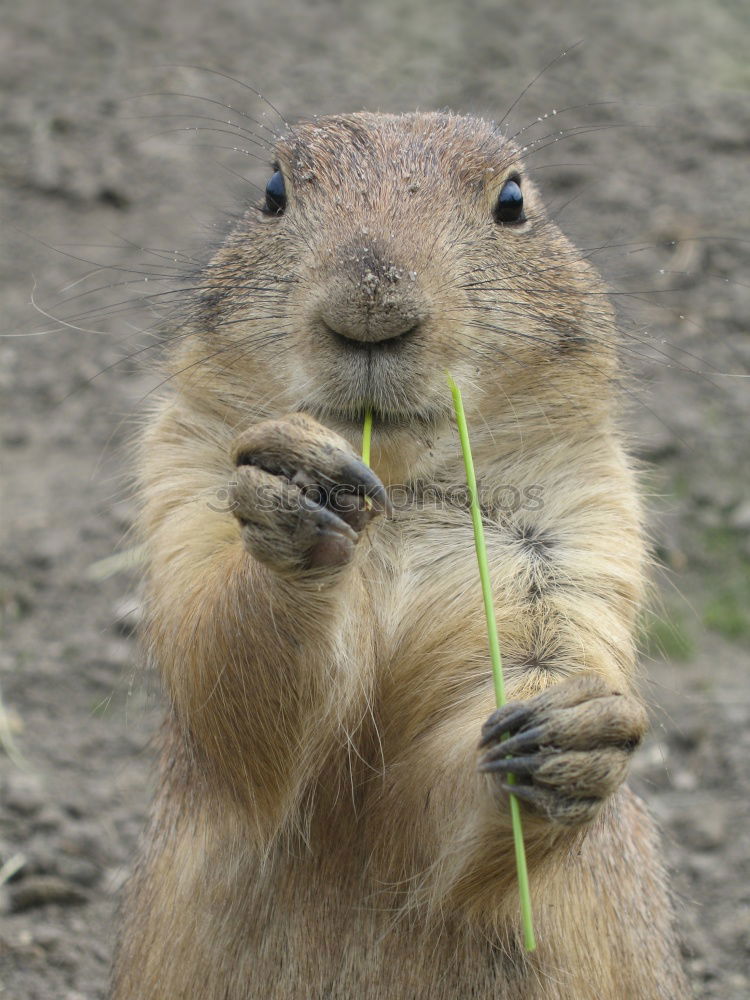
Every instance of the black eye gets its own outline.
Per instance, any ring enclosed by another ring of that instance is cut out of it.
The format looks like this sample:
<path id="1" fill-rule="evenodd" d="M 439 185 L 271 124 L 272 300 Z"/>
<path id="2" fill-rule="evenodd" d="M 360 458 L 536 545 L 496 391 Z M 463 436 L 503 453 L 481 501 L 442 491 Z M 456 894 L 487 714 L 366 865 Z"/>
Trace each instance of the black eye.
<path id="1" fill-rule="evenodd" d="M 266 186 L 265 193 L 265 201 L 263 210 L 266 214 L 273 215 L 282 215 L 286 207 L 286 195 L 284 179 L 281 171 L 277 169 L 272 175 Z"/>
<path id="2" fill-rule="evenodd" d="M 521 224 L 526 220 L 523 209 L 524 203 L 523 195 L 520 186 L 520 178 L 514 178 L 506 181 L 501 190 L 494 209 L 494 218 L 498 223 L 506 225 Z"/>

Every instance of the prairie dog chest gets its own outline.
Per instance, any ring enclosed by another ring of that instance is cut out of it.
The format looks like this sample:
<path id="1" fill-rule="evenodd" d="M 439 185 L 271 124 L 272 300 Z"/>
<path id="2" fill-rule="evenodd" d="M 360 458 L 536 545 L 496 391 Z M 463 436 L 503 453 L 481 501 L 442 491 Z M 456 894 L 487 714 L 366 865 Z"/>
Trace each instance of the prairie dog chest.
<path id="1" fill-rule="evenodd" d="M 469 509 L 443 501 L 429 505 L 407 511 L 397 509 L 394 520 L 376 525 L 370 557 L 380 563 L 377 586 L 372 590 L 373 614 L 381 633 L 381 655 L 395 684 L 413 682 L 431 686 L 430 678 L 440 674 L 446 698 L 451 696 L 445 685 L 460 687 L 490 679 L 485 616 Z M 524 522 L 489 515 L 484 522 L 498 623 L 502 623 L 508 649 L 515 649 L 515 620 L 522 617 L 539 563 L 535 531 Z"/>
<path id="2" fill-rule="evenodd" d="M 394 519 L 374 526 L 372 555 L 381 563 L 383 574 L 390 579 L 392 620 L 426 614 L 437 619 L 460 617 L 466 622 L 472 617 L 472 609 L 482 601 L 472 524 L 466 487 L 460 483 L 448 489 L 431 487 L 427 490 L 396 497 Z M 515 601 L 529 590 L 530 577 L 543 578 L 543 566 L 552 568 L 562 553 L 555 552 L 554 530 L 541 516 L 543 486 L 536 484 L 526 487 L 497 487 L 479 491 L 483 525 L 497 609 L 501 614 L 503 603 Z"/>

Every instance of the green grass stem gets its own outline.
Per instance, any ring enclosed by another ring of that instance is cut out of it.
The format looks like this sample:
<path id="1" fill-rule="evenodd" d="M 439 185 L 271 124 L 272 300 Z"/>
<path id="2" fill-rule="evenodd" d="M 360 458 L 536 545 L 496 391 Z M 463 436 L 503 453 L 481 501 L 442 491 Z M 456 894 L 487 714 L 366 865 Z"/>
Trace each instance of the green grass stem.
<path id="1" fill-rule="evenodd" d="M 373 420 L 372 411 L 368 410 L 365 414 L 364 420 L 363 431 L 362 446 L 361 453 L 363 462 L 369 466 L 370 464 L 370 452 Z"/>
<path id="2" fill-rule="evenodd" d="M 488 561 L 469 435 L 460 390 L 450 374 L 448 375 L 464 461 L 474 535 L 487 627 L 490 655 L 497 706 L 501 707 L 506 702 L 502 665 L 491 586 Z M 519 802 L 512 793 L 509 800 L 519 888 L 521 913 L 525 948 L 528 952 L 536 949 L 536 942 L 533 927 L 530 892 Z M 514 778 L 510 774 L 507 781 L 512 785 Z"/>

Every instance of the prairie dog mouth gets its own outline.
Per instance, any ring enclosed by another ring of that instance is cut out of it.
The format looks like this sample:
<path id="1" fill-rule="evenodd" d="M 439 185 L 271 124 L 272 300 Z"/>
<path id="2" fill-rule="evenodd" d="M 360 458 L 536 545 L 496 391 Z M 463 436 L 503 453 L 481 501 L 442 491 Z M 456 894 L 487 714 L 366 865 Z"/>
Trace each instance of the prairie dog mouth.
<path id="1" fill-rule="evenodd" d="M 298 410 L 309 414 L 324 423 L 332 421 L 350 428 L 362 429 L 366 412 L 372 412 L 373 426 L 383 431 L 393 431 L 410 429 L 420 434 L 434 429 L 446 422 L 451 413 L 449 406 L 427 406 L 413 410 L 407 408 L 396 410 L 384 410 L 375 405 L 360 404 L 349 407 L 340 407 L 328 405 L 314 400 L 305 400 L 300 403 Z"/>
<path id="2" fill-rule="evenodd" d="M 399 335 L 378 341 L 355 341 L 328 329 L 323 351 L 311 351 L 300 366 L 299 376 L 302 383 L 297 409 L 308 413 L 325 423 L 332 420 L 349 430 L 361 429 L 366 412 L 372 412 L 374 425 L 384 431 L 410 430 L 418 435 L 445 423 L 451 416 L 450 393 L 441 368 L 423 347 L 419 332 L 411 328 Z"/>
<path id="3" fill-rule="evenodd" d="M 397 353 L 402 349 L 407 338 L 413 339 L 414 331 L 418 328 L 414 326 L 401 334 L 384 339 L 368 340 L 360 340 L 347 337 L 326 326 L 327 333 L 341 350 L 372 356 Z"/>

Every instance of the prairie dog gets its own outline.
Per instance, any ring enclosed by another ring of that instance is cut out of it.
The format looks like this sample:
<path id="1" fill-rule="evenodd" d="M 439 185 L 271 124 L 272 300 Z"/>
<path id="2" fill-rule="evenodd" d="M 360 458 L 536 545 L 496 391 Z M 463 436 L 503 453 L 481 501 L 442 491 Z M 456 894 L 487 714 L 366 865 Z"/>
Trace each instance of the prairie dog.
<path id="1" fill-rule="evenodd" d="M 358 114 L 303 121 L 278 142 L 264 200 L 245 214 L 203 272 L 195 308 L 167 354 L 168 391 L 141 442 L 142 531 L 148 554 L 148 650 L 169 697 L 158 791 L 140 859 L 128 891 L 114 977 L 114 1000 L 414 1000 L 468 997 L 537 1000 L 675 1000 L 688 996 L 672 931 L 672 915 L 651 821 L 623 780 L 647 723 L 633 687 L 635 617 L 643 595 L 644 559 L 639 502 L 617 424 L 617 340 L 613 313 L 600 278 L 548 217 L 517 147 L 482 119 L 444 114 Z M 455 488 L 464 482 L 445 370 L 462 385 L 477 467 L 510 703 L 496 712 L 468 509 Z M 522 805 L 539 950 L 523 952 L 507 794 L 509 772 Z M 372 471 L 358 457 L 364 410 L 374 412 Z"/>

